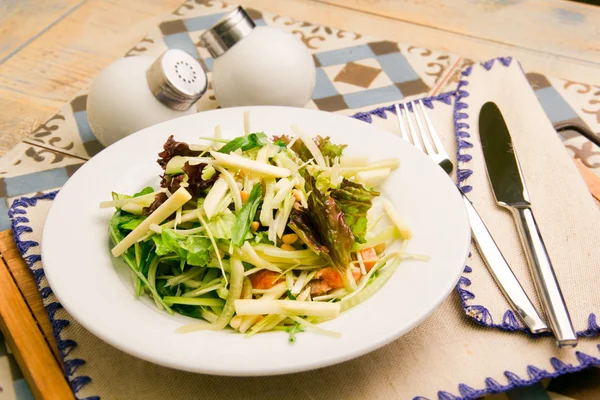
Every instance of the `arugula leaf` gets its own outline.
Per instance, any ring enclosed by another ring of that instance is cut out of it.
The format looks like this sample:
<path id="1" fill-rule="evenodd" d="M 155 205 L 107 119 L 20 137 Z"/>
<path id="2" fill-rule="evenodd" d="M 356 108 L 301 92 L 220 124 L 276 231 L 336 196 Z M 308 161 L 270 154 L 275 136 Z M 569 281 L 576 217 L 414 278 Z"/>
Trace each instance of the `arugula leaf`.
<path id="1" fill-rule="evenodd" d="M 308 218 L 316 236 L 321 244 L 327 247 L 329 256 L 336 267 L 343 271 L 347 268 L 350 262 L 350 255 L 351 249 L 354 243 L 354 236 L 350 228 L 345 221 L 344 214 L 332 197 L 321 191 L 316 187 L 315 179 L 308 173 L 304 173 L 307 192 L 311 192 L 307 200 L 308 204 Z"/>
<path id="2" fill-rule="evenodd" d="M 267 135 L 262 132 L 252 133 L 247 136 L 241 136 L 233 139 L 219 149 L 219 152 L 222 153 L 228 154 L 240 148 L 244 151 L 250 150 L 254 148 L 259 148 L 265 146 L 268 142 Z"/>
<path id="3" fill-rule="evenodd" d="M 247 139 L 244 135 L 239 137 L 235 138 L 230 141 L 219 149 L 218 152 L 228 154 L 240 148 L 245 144 L 247 144 Z"/>
<path id="4" fill-rule="evenodd" d="M 242 146 L 242 151 L 247 151 L 254 148 L 259 148 L 265 146 L 269 142 L 266 134 L 262 132 L 258 132 L 256 133 L 252 133 L 247 136 L 248 142 L 248 143 Z"/>
<path id="5" fill-rule="evenodd" d="M 139 225 L 143 222 L 146 217 L 144 216 L 140 216 L 136 218 L 133 218 L 129 221 L 120 225 L 120 229 L 128 230 L 132 231 L 133 230 Z"/>
<path id="6" fill-rule="evenodd" d="M 280 139 L 274 142 L 274 144 L 282 150 L 287 150 L 287 146 L 286 142 Z"/>
<path id="7" fill-rule="evenodd" d="M 113 215 L 110 221 L 110 227 L 116 231 L 125 230 L 130 231 L 134 229 L 147 217 L 134 215 L 120 210 L 117 210 Z M 119 232 L 123 237 L 126 236 Z"/>
<path id="8" fill-rule="evenodd" d="M 178 313 L 192 318 L 199 319 L 203 319 L 202 316 L 201 311 L 201 307 L 199 306 L 184 305 L 174 304 L 171 308 Z"/>
<path id="9" fill-rule="evenodd" d="M 304 332 L 304 328 L 297 322 L 292 326 L 284 328 L 289 334 L 289 342 L 294 343 L 296 340 L 296 333 Z"/>
<path id="10" fill-rule="evenodd" d="M 262 196 L 262 186 L 259 184 L 255 184 L 246 203 L 244 204 L 237 217 L 235 225 L 233 229 L 232 238 L 232 243 L 237 246 L 241 246 L 243 243 L 250 229 L 250 226 L 254 219 Z"/>
<path id="11" fill-rule="evenodd" d="M 152 193 L 155 191 L 152 187 L 148 186 L 149 187 L 146 187 L 139 192 L 134 194 L 132 197 L 139 197 L 148 194 Z"/>
<path id="12" fill-rule="evenodd" d="M 362 185 L 343 179 L 339 189 L 335 189 L 331 192 L 331 196 L 341 208 L 345 218 L 346 224 L 350 227 L 357 243 L 366 243 L 365 237 L 367 232 L 367 212 L 371 209 L 373 199 L 380 195 L 378 191 L 367 189 Z"/>
<path id="13" fill-rule="evenodd" d="M 170 296 L 176 296 L 177 286 L 166 286 L 167 280 L 165 279 L 157 279 L 156 282 L 156 289 L 158 293 L 159 293 L 161 297 Z"/>

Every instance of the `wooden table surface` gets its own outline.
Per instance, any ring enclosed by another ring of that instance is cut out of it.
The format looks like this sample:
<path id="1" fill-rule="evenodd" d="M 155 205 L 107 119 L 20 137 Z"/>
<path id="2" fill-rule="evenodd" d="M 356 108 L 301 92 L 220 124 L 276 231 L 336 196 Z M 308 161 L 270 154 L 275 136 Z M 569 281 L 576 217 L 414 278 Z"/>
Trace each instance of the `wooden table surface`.
<path id="1" fill-rule="evenodd" d="M 600 84 L 600 7 L 559 0 L 413 0 L 236 0 L 237 3 L 300 19 L 427 48 L 442 50 L 476 60 L 483 60 L 502 55 L 512 55 L 519 59 L 526 69 L 575 81 Z M 98 72 L 133 46 L 166 14 L 175 9 L 183 0 L 0 0 L 0 139 L 0 155 L 6 153 L 79 91 L 89 85 Z M 15 303 L 0 305 L 0 314 L 6 317 L 0 325 L 4 331 L 11 325 L 9 343 L 23 359 L 18 360 L 36 397 L 63 399 L 69 397 L 70 391 L 58 368 L 48 368 L 49 364 L 59 365 L 50 328 L 33 279 L 14 246 L 9 232 L 1 232 L 0 240 L 0 292 L 14 294 Z M 600 182 L 592 175 L 587 176 L 591 190 L 596 184 L 596 195 L 600 197 Z M 25 314 L 32 317 L 26 320 L 10 317 Z M 19 338 L 36 338 L 32 343 Z M 194 0 L 199 3 L 211 0 Z"/>

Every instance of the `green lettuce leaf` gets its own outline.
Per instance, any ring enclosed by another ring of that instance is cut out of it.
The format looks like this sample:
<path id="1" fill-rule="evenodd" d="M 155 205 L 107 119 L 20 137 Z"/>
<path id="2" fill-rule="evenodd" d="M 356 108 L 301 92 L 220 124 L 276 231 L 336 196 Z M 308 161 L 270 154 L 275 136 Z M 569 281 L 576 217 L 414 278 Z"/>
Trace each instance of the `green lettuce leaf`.
<path id="1" fill-rule="evenodd" d="M 367 227 L 368 222 L 367 217 L 367 213 L 370 209 L 372 205 L 372 200 L 381 194 L 377 191 L 364 188 L 363 185 L 343 179 L 339 189 L 335 189 L 331 192 L 331 196 L 336 202 L 341 209 L 344 215 L 346 223 L 351 229 L 357 243 L 365 243 L 366 239 Z"/>
<path id="2" fill-rule="evenodd" d="M 156 255 L 163 256 L 173 253 L 180 259 L 185 261 L 188 265 L 195 266 L 205 266 L 209 260 L 211 245 L 210 239 L 205 237 L 192 235 L 190 236 L 183 236 L 170 229 L 163 229 L 160 237 L 153 235 L 153 239 L 156 246 Z"/>
<path id="3" fill-rule="evenodd" d="M 164 256 L 172 252 L 170 248 L 164 244 L 163 240 L 161 235 L 155 235 L 151 237 L 153 238 L 152 239 L 155 244 L 155 253 L 159 256 Z"/>
<path id="4" fill-rule="evenodd" d="M 343 156 L 343 151 L 348 145 L 337 145 L 330 142 L 330 137 L 322 137 L 318 135 L 312 139 L 322 153 L 323 157 L 327 158 L 330 160 Z M 293 144 L 291 148 L 299 157 L 302 161 L 306 162 L 313 158 L 312 154 L 302 140 L 303 139 L 297 139 Z"/>
<path id="5" fill-rule="evenodd" d="M 236 223 L 236 217 L 234 213 L 227 209 L 225 212 L 215 216 L 208 222 L 208 226 L 212 234 L 215 239 L 231 239 L 233 230 Z"/>
<path id="6" fill-rule="evenodd" d="M 354 237 L 350 228 L 345 221 L 344 214 L 333 198 L 320 190 L 316 186 L 315 179 L 309 174 L 305 172 L 306 189 L 310 194 L 307 200 L 308 204 L 308 219 L 313 228 L 313 233 L 320 243 L 328 249 L 328 254 L 334 265 L 343 271 L 347 268 L 350 262 L 350 254 L 354 241 Z"/>
<path id="7" fill-rule="evenodd" d="M 347 146 L 346 144 L 340 145 L 332 144 L 329 137 L 322 138 L 321 136 L 317 136 L 313 139 L 316 144 L 325 158 L 329 158 L 331 160 L 335 158 L 341 157 L 343 155 L 343 151 Z"/>

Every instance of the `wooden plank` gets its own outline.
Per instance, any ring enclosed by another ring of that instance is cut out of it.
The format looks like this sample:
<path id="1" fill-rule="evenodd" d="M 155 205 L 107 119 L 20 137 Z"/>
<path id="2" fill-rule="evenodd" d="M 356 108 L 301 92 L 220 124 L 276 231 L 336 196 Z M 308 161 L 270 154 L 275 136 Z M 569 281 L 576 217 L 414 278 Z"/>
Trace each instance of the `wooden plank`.
<path id="1" fill-rule="evenodd" d="M 54 399 L 59 400 L 73 398 L 72 393 L 59 365 L 39 328 L 9 270 L 5 260 L 0 261 L 0 327 L 4 336 L 12 350 L 18 364 L 36 399 Z"/>
<path id="2" fill-rule="evenodd" d="M 418 47 L 440 50 L 481 61 L 500 56 L 511 55 L 517 58 L 527 71 L 536 71 L 550 76 L 567 78 L 574 81 L 585 82 L 600 82 L 600 69 L 597 65 L 561 56 L 557 56 L 457 33 L 444 31 L 426 26 L 359 11 L 344 7 L 310 0 L 288 0 L 284 2 L 273 0 L 237 0 L 240 4 L 292 17 L 296 19 L 339 28 L 385 39 L 411 44 Z M 598 35 L 596 34 L 587 39 L 589 44 Z"/>
<path id="3" fill-rule="evenodd" d="M 0 155 L 3 155 L 28 136 L 42 123 L 65 103 L 58 100 L 52 100 L 44 98 L 42 93 L 33 101 L 30 96 L 15 92 L 15 91 L 0 88 L 0 110 L 8 110 L 0 115 Z"/>
<path id="4" fill-rule="evenodd" d="M 598 26 L 600 26 L 600 8 L 585 4 L 561 0 L 490 1 L 482 0 L 411 0 L 393 1 L 371 0 L 316 0 L 318 1 L 364 12 L 471 37 L 488 40 L 492 42 L 514 46 L 534 52 L 539 52 L 585 62 L 600 66 L 600 41 L 593 39 L 598 37 Z"/>
<path id="5" fill-rule="evenodd" d="M 34 130 L 36 124 L 43 122 L 74 96 L 83 88 L 88 86 L 96 75 L 111 62 L 120 57 L 140 40 L 170 12 L 172 12 L 183 0 L 130 0 L 121 2 L 117 0 L 89 0 L 42 34 L 0 66 L 0 108 L 2 112 L 0 119 L 0 156 Z"/>
<path id="6" fill-rule="evenodd" d="M 29 42 L 55 22 L 59 21 L 87 0 L 25 0 L 23 1 L 9 1 L 0 3 L 0 64 L 13 55 Z"/>
<path id="7" fill-rule="evenodd" d="M 30 309 L 43 334 L 50 346 L 57 360 L 60 360 L 59 352 L 54 339 L 52 328 L 45 309 L 43 305 L 41 297 L 32 274 L 15 245 L 12 234 L 10 230 L 0 232 L 0 253 L 8 266 L 13 277 L 18 287 Z"/>

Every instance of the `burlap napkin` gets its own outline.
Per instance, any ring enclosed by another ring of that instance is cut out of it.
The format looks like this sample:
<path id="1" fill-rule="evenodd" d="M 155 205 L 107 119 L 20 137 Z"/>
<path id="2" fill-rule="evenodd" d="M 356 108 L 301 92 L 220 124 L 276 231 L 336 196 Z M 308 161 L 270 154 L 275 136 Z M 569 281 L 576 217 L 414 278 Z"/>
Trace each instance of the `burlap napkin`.
<path id="1" fill-rule="evenodd" d="M 515 150 L 522 167 L 525 181 L 532 201 L 533 210 L 560 284 L 576 330 L 581 336 L 600 335 L 600 328 L 596 322 L 596 316 L 600 310 L 600 268 L 600 248 L 597 241 L 600 236 L 600 212 L 573 161 L 567 154 L 532 90 L 528 90 L 527 82 L 518 62 L 508 58 L 501 58 L 468 68 L 462 74 L 455 106 L 454 122 L 457 132 L 459 168 L 459 182 L 474 204 L 514 272 L 539 311 L 539 304 L 513 219 L 509 212 L 496 205 L 485 168 L 478 129 L 479 110 L 486 101 L 494 101 L 502 111 L 511 134 Z M 494 283 L 477 252 L 473 250 L 473 255 L 468 264 L 473 271 L 465 274 L 460 286 L 460 292 L 468 314 L 484 325 L 510 330 L 526 330 L 506 302 L 495 289 Z"/>
<path id="2" fill-rule="evenodd" d="M 496 322 L 508 307 L 474 251 L 461 283 L 461 289 L 450 296 L 426 321 L 395 342 L 366 356 L 335 366 L 315 371 L 284 376 L 257 378 L 218 377 L 186 373 L 147 363 L 114 349 L 87 332 L 60 307 L 45 280 L 39 253 L 41 228 L 51 202 L 51 195 L 41 199 L 22 199 L 15 202 L 11 211 L 16 240 L 26 260 L 34 272 L 66 360 L 67 374 L 79 399 L 100 396 L 107 399 L 181 399 L 194 398 L 253 399 L 308 398 L 314 399 L 379 398 L 475 398 L 488 393 L 500 392 L 600 363 L 599 340 L 582 338 L 577 349 L 558 349 L 550 337 L 532 339 L 525 335 L 516 335 L 478 325 L 464 315 L 459 291 L 467 307 L 473 307 L 472 300 L 484 305 Z M 587 239 L 570 240 L 580 235 L 580 229 L 593 234 L 599 216 L 581 179 L 573 170 L 563 149 L 555 143 L 555 133 L 536 103 L 516 63 L 495 64 L 494 68 L 473 67 L 468 98 L 462 84 L 461 104 L 468 99 L 497 99 L 513 129 L 514 120 L 535 131 L 536 138 L 515 138 L 515 145 L 522 161 L 538 220 L 555 265 L 573 271 L 565 278 L 559 275 L 579 331 L 587 328 L 586 316 L 598 308 L 598 292 L 585 286 L 598 276 L 589 266 L 598 264 L 598 252 Z M 472 160 L 461 166 L 458 177 L 463 185 L 469 184 L 474 188 L 470 194 L 493 234 L 516 237 L 504 215 L 495 208 L 486 190 L 485 171 L 477 165 L 474 124 L 469 118 L 477 118 L 477 102 L 467 108 L 473 115 L 459 121 L 470 125 L 458 131 L 470 133 L 470 138 L 460 132 L 458 142 L 472 143 L 460 145 L 463 163 L 472 153 Z M 453 94 L 426 99 L 432 119 L 448 150 L 455 150 Z M 560 216 L 553 216 L 550 210 L 557 209 L 555 193 L 545 200 L 545 185 L 532 182 L 536 177 L 562 183 L 570 190 L 561 202 L 569 202 Z M 391 106 L 355 116 L 386 129 L 397 131 L 397 126 L 390 113 Z M 537 143 L 556 167 L 530 176 L 536 169 L 527 150 L 527 142 L 531 148 Z M 521 255 L 519 242 L 506 242 L 500 241 L 508 258 Z M 507 106 L 501 95 L 510 92 L 509 87 L 518 94 L 518 101 L 527 100 L 522 106 Z M 561 260 L 576 257 L 573 252 L 561 258 L 562 248 L 579 253 L 577 265 L 564 264 Z M 465 296 L 466 276 L 475 299 Z M 465 182 L 467 166 L 476 172 Z M 529 281 L 525 272 L 518 274 L 524 284 Z"/>

